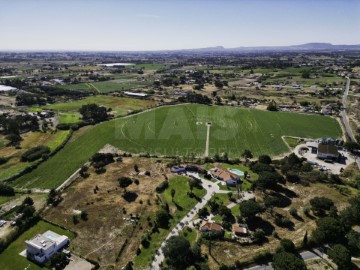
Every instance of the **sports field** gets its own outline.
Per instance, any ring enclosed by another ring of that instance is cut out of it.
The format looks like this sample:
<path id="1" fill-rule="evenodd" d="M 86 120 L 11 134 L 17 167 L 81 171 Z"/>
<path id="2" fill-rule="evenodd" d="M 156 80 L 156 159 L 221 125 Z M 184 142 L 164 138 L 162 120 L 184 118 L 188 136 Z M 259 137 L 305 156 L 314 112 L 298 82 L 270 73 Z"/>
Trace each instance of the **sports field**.
<path id="1" fill-rule="evenodd" d="M 40 165 L 37 169 L 13 182 L 13 186 L 30 188 L 35 187 L 51 188 L 59 185 L 87 160 L 92 155 L 106 144 L 111 144 L 125 151 L 135 153 L 146 153 L 162 155 L 184 155 L 192 153 L 202 157 L 205 151 L 206 129 L 206 123 L 211 122 L 209 142 L 209 156 L 219 153 L 227 152 L 230 157 L 240 157 L 244 149 L 250 149 L 256 157 L 261 154 L 277 155 L 288 151 L 287 147 L 281 138 L 282 135 L 311 138 L 328 137 L 341 137 L 341 130 L 336 120 L 329 117 L 280 112 L 274 112 L 226 107 L 198 105 L 179 105 L 171 107 L 163 107 L 128 117 L 106 122 L 77 132 L 66 146 L 53 157 Z"/>

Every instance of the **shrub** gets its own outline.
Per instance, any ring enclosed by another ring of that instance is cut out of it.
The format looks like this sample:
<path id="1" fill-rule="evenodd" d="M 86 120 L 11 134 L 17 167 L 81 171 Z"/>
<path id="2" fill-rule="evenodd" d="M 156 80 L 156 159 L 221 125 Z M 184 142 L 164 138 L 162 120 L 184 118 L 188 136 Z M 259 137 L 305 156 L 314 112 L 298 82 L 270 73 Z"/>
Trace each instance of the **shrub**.
<path id="1" fill-rule="evenodd" d="M 34 147 L 28 150 L 21 155 L 21 161 L 24 162 L 28 161 L 29 162 L 36 160 L 42 157 L 43 155 L 50 154 L 50 148 L 46 146 L 36 146 L 38 147 Z"/>
<path id="2" fill-rule="evenodd" d="M 156 188 L 156 192 L 159 193 L 161 193 L 166 190 L 169 186 L 169 184 L 167 180 L 164 180 L 163 182 L 159 184 Z"/>
<path id="3" fill-rule="evenodd" d="M 15 194 L 15 192 L 13 188 L 4 184 L 5 183 L 0 183 L 0 195 L 3 196 L 14 196 Z"/>
<path id="4" fill-rule="evenodd" d="M 0 157 L 0 165 L 5 164 L 8 160 L 8 159 L 4 157 Z"/>

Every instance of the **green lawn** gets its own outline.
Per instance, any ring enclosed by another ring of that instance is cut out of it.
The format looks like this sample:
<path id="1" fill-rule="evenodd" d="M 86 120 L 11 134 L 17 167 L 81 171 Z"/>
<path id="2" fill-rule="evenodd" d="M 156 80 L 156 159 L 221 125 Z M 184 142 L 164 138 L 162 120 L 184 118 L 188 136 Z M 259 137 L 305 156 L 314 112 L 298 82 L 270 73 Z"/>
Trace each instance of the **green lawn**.
<path id="1" fill-rule="evenodd" d="M 292 148 L 294 148 L 299 144 L 299 140 L 297 138 L 289 137 L 284 137 L 284 139 L 288 145 Z"/>
<path id="2" fill-rule="evenodd" d="M 37 269 L 44 269 L 26 259 L 25 257 L 19 255 L 19 253 L 25 249 L 25 240 L 30 239 L 38 234 L 46 232 L 47 230 L 51 230 L 57 233 L 63 235 L 67 235 L 71 240 L 76 236 L 72 232 L 62 229 L 56 226 L 50 224 L 43 221 L 39 221 L 38 223 L 28 230 L 21 235 L 4 250 L 0 255 L 0 269 L 5 270 L 26 269 L 30 270 Z"/>
<path id="3" fill-rule="evenodd" d="M 56 155 L 40 165 L 37 169 L 13 182 L 13 185 L 20 187 L 35 187 L 50 188 L 58 186 L 95 153 L 107 143 L 111 144 L 125 151 L 135 153 L 148 153 L 162 155 L 182 155 L 193 153 L 202 156 L 205 149 L 206 127 L 204 123 L 210 121 L 212 122 L 210 134 L 210 156 L 216 153 L 227 152 L 232 157 L 240 157 L 244 149 L 250 149 L 255 156 L 262 154 L 277 155 L 288 151 L 287 147 L 280 137 L 284 135 L 315 138 L 324 137 L 341 137 L 341 130 L 336 120 L 329 117 L 317 115 L 309 115 L 281 112 L 271 112 L 256 110 L 227 107 L 196 105 L 180 105 L 172 107 L 163 107 L 126 118 L 121 118 L 99 124 L 75 137 L 60 151 Z"/>
<path id="4" fill-rule="evenodd" d="M 177 209 L 172 215 L 172 219 L 170 221 L 170 228 L 166 230 L 167 229 L 159 229 L 159 232 L 151 235 L 151 239 L 149 248 L 144 249 L 143 247 L 141 254 L 135 258 L 134 262 L 135 264 L 135 269 L 142 269 L 149 265 L 151 261 L 152 257 L 172 228 L 195 206 L 197 202 L 195 198 L 190 198 L 187 194 L 190 190 L 188 184 L 188 178 L 180 176 L 177 176 L 169 180 L 169 188 L 164 191 L 163 196 L 164 199 L 168 204 L 170 208 Z M 188 233 L 186 237 L 189 241 L 194 241 L 196 238 L 196 232 L 190 232 L 186 229 L 184 231 Z M 204 189 L 194 189 L 193 192 L 200 198 L 204 196 L 206 192 Z M 176 190 L 173 203 L 171 196 L 171 188 Z M 176 204 L 183 209 L 179 209 L 175 204 Z"/>
<path id="5" fill-rule="evenodd" d="M 92 96 L 82 99 L 68 102 L 60 103 L 53 104 L 40 107 L 32 107 L 28 109 L 31 111 L 40 111 L 44 108 L 52 109 L 60 113 L 60 121 L 63 123 L 74 123 L 69 121 L 79 122 L 77 118 L 81 115 L 78 114 L 79 108 L 83 105 L 94 103 L 107 107 L 112 109 L 112 110 L 116 116 L 126 115 L 129 110 L 134 110 L 143 109 L 156 104 L 150 100 L 145 100 L 129 98 L 114 97 L 101 95 Z"/>
<path id="6" fill-rule="evenodd" d="M 81 117 L 80 113 L 74 112 L 72 113 L 59 113 L 59 119 L 60 123 L 66 124 L 70 124 L 77 123 L 81 121 Z"/>

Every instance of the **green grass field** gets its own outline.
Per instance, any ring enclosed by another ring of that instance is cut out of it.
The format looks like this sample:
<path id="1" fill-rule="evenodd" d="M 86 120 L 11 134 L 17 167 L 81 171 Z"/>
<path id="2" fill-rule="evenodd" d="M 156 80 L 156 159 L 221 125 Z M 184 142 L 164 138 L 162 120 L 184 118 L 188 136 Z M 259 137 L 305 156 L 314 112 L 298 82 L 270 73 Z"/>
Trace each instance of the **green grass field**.
<path id="1" fill-rule="evenodd" d="M 127 152 L 159 154 L 164 155 L 184 155 L 192 152 L 202 157 L 205 151 L 206 129 L 205 123 L 211 121 L 212 125 L 210 131 L 210 155 L 217 153 L 227 152 L 230 157 L 240 157 L 244 149 L 250 149 L 256 157 L 261 154 L 277 155 L 288 151 L 287 147 L 280 137 L 284 135 L 310 138 L 329 137 L 340 137 L 341 130 L 336 120 L 332 118 L 318 115 L 310 115 L 281 112 L 274 112 L 228 107 L 197 105 L 181 105 L 172 107 L 164 107 L 128 117 L 114 120 L 99 124 L 84 132 L 78 131 L 62 150 L 45 162 L 32 172 L 11 183 L 17 187 L 31 188 L 35 187 L 50 188 L 58 186 L 95 153 L 106 144 L 111 144 Z"/>
<path id="2" fill-rule="evenodd" d="M 31 262 L 24 257 L 18 254 L 25 249 L 25 240 L 30 239 L 38 234 L 46 232 L 47 230 L 51 230 L 57 233 L 63 235 L 67 235 L 71 240 L 76 236 L 71 232 L 60 228 L 43 221 L 39 221 L 38 223 L 22 234 L 3 251 L 0 255 L 0 269 L 4 270 L 25 269 L 45 269 Z"/>
<path id="3" fill-rule="evenodd" d="M 143 109 L 155 105 L 155 102 L 150 100 L 145 100 L 130 98 L 115 97 L 100 95 L 92 96 L 82 99 L 69 102 L 57 103 L 40 107 L 33 107 L 29 108 L 29 111 L 41 111 L 41 109 L 46 108 L 54 110 L 60 113 L 60 123 L 70 123 L 79 122 L 78 118 L 79 116 L 78 111 L 82 105 L 94 103 L 104 106 L 108 108 L 111 108 L 116 116 L 126 115 L 129 110 L 134 110 Z"/>
<path id="4" fill-rule="evenodd" d="M 125 91 L 130 90 L 136 88 L 141 88 L 145 86 L 146 85 L 145 83 L 132 80 L 127 80 L 123 79 L 125 80 L 113 80 L 101 82 L 86 83 L 72 84 L 63 86 L 61 87 L 66 89 L 73 90 L 79 90 L 95 92 L 102 93 L 106 93 L 120 91 Z"/>
<path id="5" fill-rule="evenodd" d="M 22 171 L 27 167 L 36 162 L 21 162 L 20 160 L 21 154 L 32 147 L 39 145 L 44 145 L 49 147 L 51 151 L 55 150 L 67 137 L 71 131 L 66 130 L 66 131 L 59 130 L 53 134 L 50 133 L 34 132 L 25 137 L 21 144 L 22 149 L 16 150 L 12 152 L 13 147 L 3 148 L 0 152 L 0 156 L 7 153 L 9 150 L 12 154 L 8 157 L 11 157 L 7 163 L 0 165 L 0 181 L 8 178 Z"/>

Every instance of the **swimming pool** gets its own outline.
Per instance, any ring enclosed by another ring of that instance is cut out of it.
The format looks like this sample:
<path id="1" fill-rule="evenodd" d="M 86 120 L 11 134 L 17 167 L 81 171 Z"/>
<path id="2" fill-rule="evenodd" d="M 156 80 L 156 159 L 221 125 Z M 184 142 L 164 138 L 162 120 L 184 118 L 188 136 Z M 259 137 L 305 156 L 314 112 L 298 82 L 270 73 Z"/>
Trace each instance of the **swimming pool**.
<path id="1" fill-rule="evenodd" d="M 237 169 L 229 169 L 227 170 L 239 176 L 244 176 L 244 172 L 241 171 Z"/>

